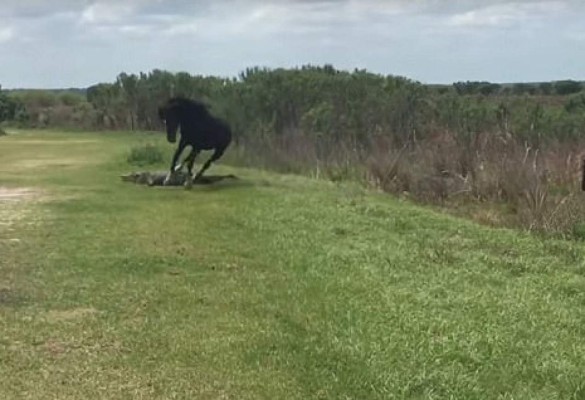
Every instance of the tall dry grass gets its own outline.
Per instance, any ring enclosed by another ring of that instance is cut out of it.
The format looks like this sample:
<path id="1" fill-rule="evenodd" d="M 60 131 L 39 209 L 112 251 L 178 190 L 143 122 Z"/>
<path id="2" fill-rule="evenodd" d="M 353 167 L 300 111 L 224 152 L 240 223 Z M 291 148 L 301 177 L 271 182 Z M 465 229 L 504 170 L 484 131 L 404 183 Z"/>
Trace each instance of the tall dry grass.
<path id="1" fill-rule="evenodd" d="M 536 148 L 507 136 L 490 133 L 478 134 L 471 138 L 463 138 L 445 131 L 426 139 L 397 144 L 384 135 L 373 136 L 367 143 L 358 143 L 350 140 L 336 141 L 300 134 L 241 141 L 232 155 L 232 160 L 241 165 L 261 167 L 289 173 L 300 173 L 331 180 L 358 180 L 374 188 L 423 203 L 443 206 L 453 209 L 498 209 L 497 224 L 537 231 L 568 235 L 585 236 L 585 198 L 581 189 L 581 163 L 584 153 L 574 144 L 553 143 Z"/>

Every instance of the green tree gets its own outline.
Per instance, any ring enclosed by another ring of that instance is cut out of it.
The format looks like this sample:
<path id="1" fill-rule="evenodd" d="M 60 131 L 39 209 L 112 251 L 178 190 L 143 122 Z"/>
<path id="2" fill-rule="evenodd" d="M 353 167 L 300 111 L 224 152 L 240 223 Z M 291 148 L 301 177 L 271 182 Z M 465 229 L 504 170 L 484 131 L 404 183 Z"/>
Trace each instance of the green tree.
<path id="1" fill-rule="evenodd" d="M 558 81 L 554 83 L 555 92 L 559 95 L 567 95 L 576 93 L 582 91 L 582 84 L 579 82 L 571 80 L 564 80 L 562 81 Z"/>
<path id="2" fill-rule="evenodd" d="M 133 74 L 129 75 L 123 72 L 117 78 L 117 83 L 121 90 L 121 94 L 123 97 L 123 102 L 126 107 L 130 120 L 130 126 L 131 130 L 136 130 L 136 118 L 138 106 L 138 77 Z"/>
<path id="3" fill-rule="evenodd" d="M 552 83 L 548 82 L 544 82 L 539 84 L 539 87 L 541 94 L 545 95 L 549 95 L 552 94 L 553 90 L 553 86 Z"/>
<path id="4" fill-rule="evenodd" d="M 92 104 L 98 113 L 98 126 L 102 126 L 106 128 L 120 128 L 118 124 L 119 120 L 118 115 L 120 111 L 119 105 L 123 102 L 123 98 L 121 95 L 121 90 L 119 85 L 103 83 L 92 86 L 87 89 L 87 101 Z"/>
<path id="5" fill-rule="evenodd" d="M 21 106 L 17 100 L 3 92 L 0 84 L 0 123 L 6 121 L 13 120 L 16 116 L 18 111 Z"/>

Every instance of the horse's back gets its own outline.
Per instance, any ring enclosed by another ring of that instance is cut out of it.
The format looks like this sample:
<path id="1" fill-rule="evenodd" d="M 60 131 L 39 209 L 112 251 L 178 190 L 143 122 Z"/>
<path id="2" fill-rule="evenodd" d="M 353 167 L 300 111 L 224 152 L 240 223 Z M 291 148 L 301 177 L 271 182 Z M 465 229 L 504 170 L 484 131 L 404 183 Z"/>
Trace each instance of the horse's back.
<path id="1" fill-rule="evenodd" d="M 232 138 L 232 134 L 230 126 L 224 120 L 210 116 L 206 121 L 199 121 L 186 129 L 182 129 L 182 134 L 190 144 L 202 150 L 221 149 L 225 149 L 230 145 Z"/>
<path id="2" fill-rule="evenodd" d="M 200 102 L 181 98 L 177 98 L 170 101 L 180 107 L 182 111 L 180 115 L 181 134 L 182 140 L 195 147 L 202 150 L 220 149 L 224 150 L 230 145 L 232 138 L 232 132 L 228 123 L 222 119 L 214 116 L 210 113 L 206 105 Z"/>

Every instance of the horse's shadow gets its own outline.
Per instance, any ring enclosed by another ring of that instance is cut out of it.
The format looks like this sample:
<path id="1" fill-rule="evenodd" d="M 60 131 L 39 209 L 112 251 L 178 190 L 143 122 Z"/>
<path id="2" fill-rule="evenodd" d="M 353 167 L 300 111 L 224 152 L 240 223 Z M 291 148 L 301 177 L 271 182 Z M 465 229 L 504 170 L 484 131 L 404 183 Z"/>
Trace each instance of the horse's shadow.
<path id="1" fill-rule="evenodd" d="M 221 175 L 211 175 L 201 176 L 189 182 L 190 177 L 186 173 L 178 172 L 174 174 L 167 180 L 167 172 L 146 172 L 134 172 L 121 176 L 122 181 L 153 187 L 175 187 L 180 186 L 184 187 L 203 186 L 212 187 L 227 186 L 225 185 L 217 185 L 215 184 L 226 182 L 238 183 L 241 184 L 242 180 L 233 174 Z"/>
<path id="2" fill-rule="evenodd" d="M 220 182 L 227 181 L 240 181 L 240 179 L 231 173 L 227 175 L 217 175 L 201 176 L 193 180 L 192 183 L 194 185 L 212 185 Z"/>

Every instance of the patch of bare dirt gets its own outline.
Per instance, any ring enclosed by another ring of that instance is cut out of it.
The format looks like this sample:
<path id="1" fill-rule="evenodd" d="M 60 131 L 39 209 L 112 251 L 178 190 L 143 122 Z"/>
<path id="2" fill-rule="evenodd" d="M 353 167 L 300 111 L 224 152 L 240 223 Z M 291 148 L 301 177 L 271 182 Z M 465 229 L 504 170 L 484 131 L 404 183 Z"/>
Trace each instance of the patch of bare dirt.
<path id="1" fill-rule="evenodd" d="M 0 306 L 4 305 L 5 306 L 13 306 L 18 304 L 22 302 L 22 299 L 15 291 L 8 287 L 0 287 Z"/>
<path id="2" fill-rule="evenodd" d="M 35 196 L 39 195 L 39 191 L 32 188 L 12 188 L 0 187 L 0 202 L 13 201 L 20 201 L 31 198 Z"/>
<path id="3" fill-rule="evenodd" d="M 14 163 L 13 166 L 19 169 L 27 169 L 47 167 L 69 167 L 82 165 L 90 163 L 88 160 L 84 160 L 80 158 L 40 158 L 34 159 L 21 160 Z"/>
<path id="4" fill-rule="evenodd" d="M 34 207 L 30 207 L 30 202 L 39 200 L 44 197 L 39 189 L 22 187 L 20 188 L 9 188 L 0 186 L 0 246 L 10 244 L 15 245 L 19 243 L 21 238 L 17 236 L 18 227 L 25 225 L 27 226 L 39 224 L 43 218 L 38 210 L 34 211 Z"/>
<path id="5" fill-rule="evenodd" d="M 48 322 L 56 323 L 59 322 L 73 321 L 93 316 L 99 313 L 98 309 L 92 308 L 74 308 L 76 309 L 62 310 L 52 310 L 46 313 L 45 318 Z"/>
<path id="6" fill-rule="evenodd" d="M 45 342 L 43 346 L 45 350 L 51 357 L 55 358 L 60 356 L 68 351 L 68 346 L 67 344 L 57 340 L 53 339 L 50 339 Z"/>
<path id="7" fill-rule="evenodd" d="M 90 139 L 73 139 L 59 140 L 49 139 L 45 140 L 41 139 L 25 139 L 18 142 L 20 144 L 31 144 L 35 145 L 42 144 L 52 145 L 75 144 L 81 144 L 98 143 L 98 140 Z"/>

